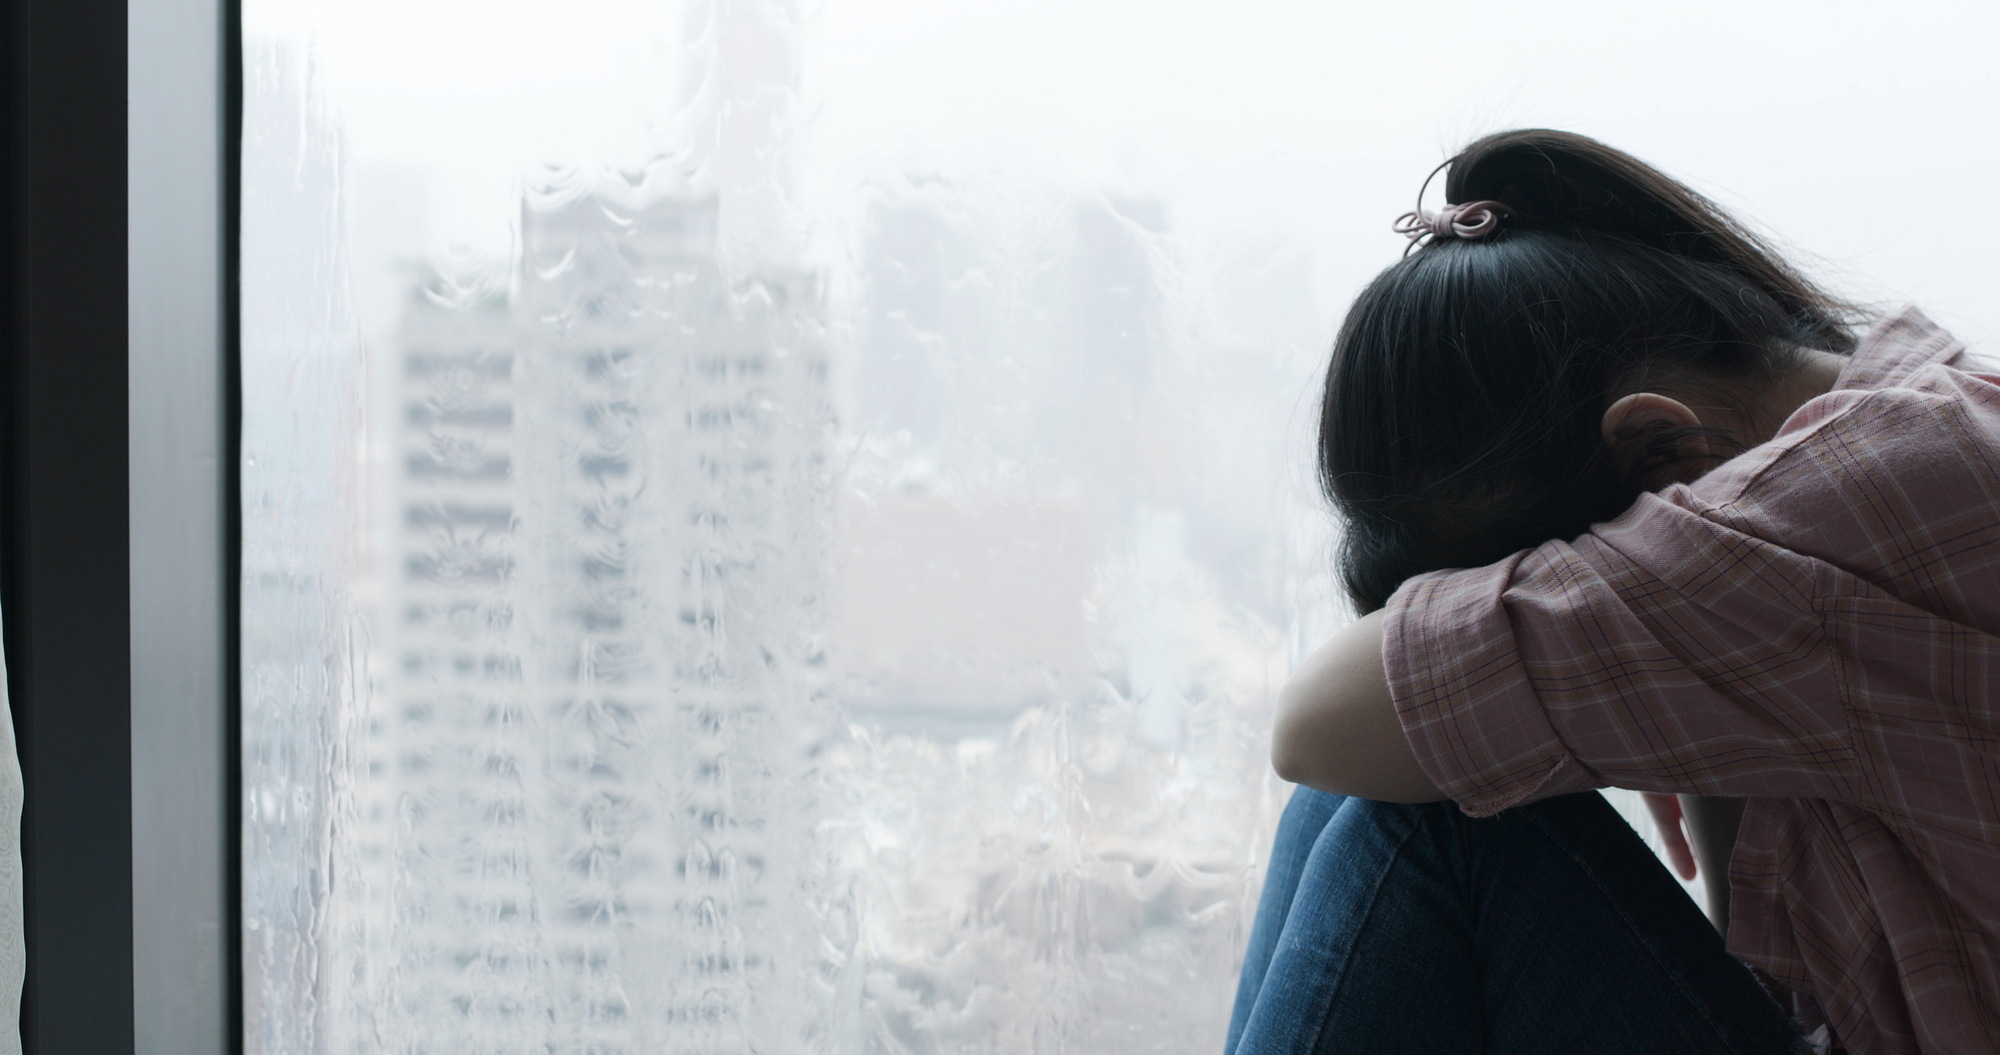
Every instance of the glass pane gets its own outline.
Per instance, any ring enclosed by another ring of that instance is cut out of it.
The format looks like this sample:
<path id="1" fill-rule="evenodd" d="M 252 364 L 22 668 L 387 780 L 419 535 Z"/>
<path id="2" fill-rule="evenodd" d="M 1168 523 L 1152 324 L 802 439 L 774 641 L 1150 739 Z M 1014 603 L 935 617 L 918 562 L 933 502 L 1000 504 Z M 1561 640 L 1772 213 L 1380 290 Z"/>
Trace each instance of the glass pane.
<path id="1" fill-rule="evenodd" d="M 250 2 L 245 187 L 247 994 L 251 1051 L 1208 1051 L 1219 1045 L 1269 832 L 1285 793 L 1266 765 L 1271 696 L 1295 646 L 1331 624 L 1299 421 L 1326 328 L 1306 250 L 1279 231 L 1186 232 L 1165 194 L 1134 178 L 874 144 L 804 85 L 855 60 L 787 4 L 308 5 Z"/>
<path id="2" fill-rule="evenodd" d="M 1316 374 L 1344 304 L 1403 244 L 1388 227 L 1451 144 L 1508 125 L 1568 125 L 1655 159 L 1805 245 L 1884 276 L 1864 299 L 1935 289 L 1937 314 L 1979 339 L 1992 255 L 1957 226 L 1850 207 L 1855 185 L 1907 199 L 1913 177 L 1990 171 L 1994 150 L 1941 101 L 1979 97 L 1991 33 L 1934 34 L 1927 19 L 1825 18 L 1698 3 L 1674 20 L 1540 0 L 1496 22 L 1488 7 L 1451 0 L 1412 30 L 1406 5 L 1052 0 L 247 0 L 243 198 L 245 995 L 251 1052 L 1218 1051 L 1270 831 L 1287 792 L 1265 763 L 1273 693 L 1297 657 L 1345 618 L 1324 576 L 1330 541 L 1311 472 Z M 1863 122 L 1924 147 L 1843 151 L 1837 178 L 1801 167 L 1798 143 L 1848 143 Z M 1919 49 L 1931 60 L 1854 90 L 1825 72 Z"/>

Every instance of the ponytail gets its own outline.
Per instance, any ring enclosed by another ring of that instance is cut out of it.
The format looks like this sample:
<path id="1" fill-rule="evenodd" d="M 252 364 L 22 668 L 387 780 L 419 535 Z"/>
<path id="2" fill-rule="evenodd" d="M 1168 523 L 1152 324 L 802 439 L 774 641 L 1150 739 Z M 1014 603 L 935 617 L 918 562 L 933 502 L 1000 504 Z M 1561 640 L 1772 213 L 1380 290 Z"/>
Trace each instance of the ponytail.
<path id="1" fill-rule="evenodd" d="M 1445 190 L 1448 202 L 1494 199 L 1509 205 L 1524 223 L 1618 237 L 1676 257 L 1729 270 L 1743 278 L 1787 313 L 1802 344 L 1828 351 L 1850 352 L 1855 341 L 1847 325 L 1856 311 L 1815 287 L 1767 244 L 1706 197 L 1630 155 L 1582 135 L 1549 129 L 1526 129 L 1493 134 L 1475 141 L 1450 161 Z"/>

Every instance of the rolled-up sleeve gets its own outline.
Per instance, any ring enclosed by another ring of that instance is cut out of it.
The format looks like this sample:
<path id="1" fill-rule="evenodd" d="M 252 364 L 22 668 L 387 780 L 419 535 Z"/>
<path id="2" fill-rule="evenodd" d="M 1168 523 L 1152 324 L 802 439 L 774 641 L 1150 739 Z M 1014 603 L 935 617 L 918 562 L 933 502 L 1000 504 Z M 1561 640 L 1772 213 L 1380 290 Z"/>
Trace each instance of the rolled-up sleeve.
<path id="1" fill-rule="evenodd" d="M 1552 542 L 1486 568 L 1427 574 L 1408 582 L 1389 602 L 1382 658 L 1403 729 L 1426 775 L 1469 814 L 1487 815 L 1527 801 L 1600 786 L 1705 794 L 1839 795 L 1853 762 L 1836 655 L 1814 602 L 1816 564 L 1651 495 L 1625 517 L 1571 543 Z"/>
<path id="2" fill-rule="evenodd" d="M 1487 568 L 1421 576 L 1406 584 L 1390 602 L 1384 630 L 1384 661 L 1401 724 L 1427 776 L 1470 815 L 1485 817 L 1527 800 L 1595 786 L 1556 734 L 1526 674 L 1504 599 L 1525 553 Z"/>

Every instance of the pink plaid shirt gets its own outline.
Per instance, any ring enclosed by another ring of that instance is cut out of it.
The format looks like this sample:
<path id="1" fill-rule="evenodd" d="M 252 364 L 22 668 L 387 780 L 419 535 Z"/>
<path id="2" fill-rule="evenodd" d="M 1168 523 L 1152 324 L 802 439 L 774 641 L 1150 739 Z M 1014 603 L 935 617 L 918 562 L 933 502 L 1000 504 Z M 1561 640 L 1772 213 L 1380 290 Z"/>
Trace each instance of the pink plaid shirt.
<path id="1" fill-rule="evenodd" d="M 1731 862 L 1731 952 L 1817 1000 L 1839 1041 L 1856 1055 L 2000 1051 L 2000 380 L 1963 359 L 1963 346 L 1914 309 L 1904 309 L 1864 338 L 1833 391 L 1802 406 L 1775 437 L 1688 485 L 1642 496 L 1626 514 L 1570 542 L 1551 542 L 1486 568 L 1425 574 L 1406 583 L 1389 602 L 1383 659 L 1403 727 L 1426 774 L 1471 816 L 1597 786 L 1750 798 Z"/>

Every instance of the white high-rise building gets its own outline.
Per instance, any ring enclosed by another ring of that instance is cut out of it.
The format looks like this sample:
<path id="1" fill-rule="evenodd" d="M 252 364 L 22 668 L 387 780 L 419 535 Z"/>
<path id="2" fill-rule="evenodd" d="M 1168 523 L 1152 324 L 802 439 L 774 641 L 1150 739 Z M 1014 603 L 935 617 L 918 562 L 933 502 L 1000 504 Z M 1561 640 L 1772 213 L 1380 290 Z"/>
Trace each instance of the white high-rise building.
<path id="1" fill-rule="evenodd" d="M 643 195 L 618 185 L 530 201 L 522 210 L 520 261 L 511 273 L 449 284 L 433 274 L 411 297 L 396 340 L 391 566 L 379 651 L 385 658 L 370 779 L 359 798 L 371 896 L 352 938 L 379 1034 L 428 1039 L 397 1050 L 735 1051 L 799 1028 L 768 1005 L 787 989 L 769 977 L 782 965 L 811 961 L 806 922 L 778 918 L 795 900 L 763 893 L 809 862 L 764 848 L 811 821 L 794 766 L 777 756 L 807 749 L 796 734 L 809 729 L 828 521 L 825 451 L 829 423 L 822 294 L 812 273 L 767 268 L 732 281 L 717 263 L 715 198 Z"/>

